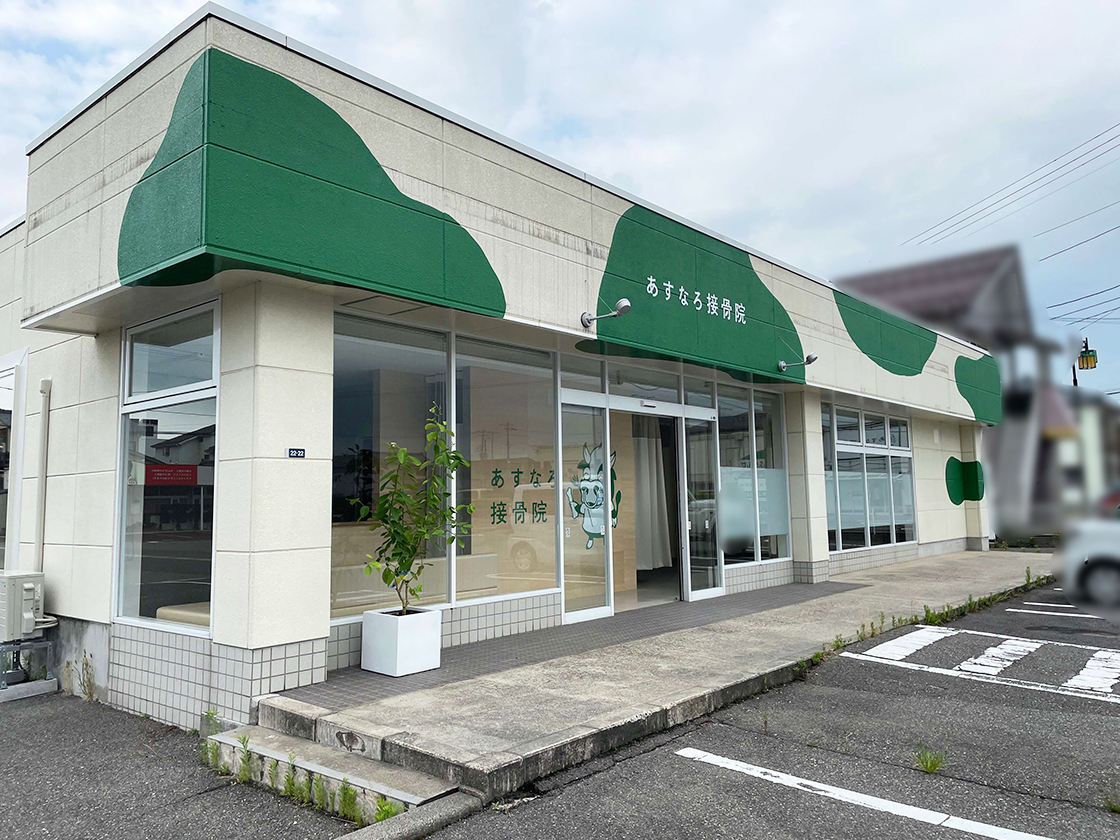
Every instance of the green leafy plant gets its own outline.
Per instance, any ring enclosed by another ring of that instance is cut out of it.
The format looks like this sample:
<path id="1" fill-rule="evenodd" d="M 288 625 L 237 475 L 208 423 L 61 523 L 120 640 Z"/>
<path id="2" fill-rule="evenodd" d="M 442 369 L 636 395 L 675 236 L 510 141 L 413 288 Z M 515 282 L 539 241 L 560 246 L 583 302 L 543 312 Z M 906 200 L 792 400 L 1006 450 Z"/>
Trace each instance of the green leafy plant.
<path id="1" fill-rule="evenodd" d="M 295 769 L 295 758 L 294 754 L 288 754 L 288 763 L 285 771 L 283 791 L 284 796 L 289 798 L 296 799 L 298 795 L 297 791 Z"/>
<path id="2" fill-rule="evenodd" d="M 249 737 L 246 733 L 237 738 L 241 746 L 240 755 L 240 759 L 237 774 L 237 781 L 240 783 L 247 783 L 253 780 L 256 774 L 255 769 L 256 761 L 256 757 L 249 748 Z"/>
<path id="3" fill-rule="evenodd" d="M 78 675 L 78 686 L 80 695 L 84 701 L 89 702 L 95 701 L 95 677 L 93 665 L 87 654 L 83 652 L 82 659 Z"/>
<path id="4" fill-rule="evenodd" d="M 267 775 L 268 774 L 269 787 L 274 789 L 276 786 L 278 774 L 278 762 L 276 759 L 272 759 L 268 767 Z"/>
<path id="5" fill-rule="evenodd" d="M 945 760 L 945 753 L 936 752 L 924 745 L 919 745 L 919 749 L 915 755 L 915 766 L 927 773 L 932 774 L 937 773 L 943 765 Z"/>
<path id="6" fill-rule="evenodd" d="M 1031 567 L 1027 566 L 1025 570 L 1026 583 L 1026 587 L 1030 588 L 1032 583 Z"/>
<path id="7" fill-rule="evenodd" d="M 363 816 L 357 801 L 357 791 L 349 784 L 348 779 L 344 778 L 339 788 L 338 795 L 338 814 L 342 819 L 351 821 L 361 826 L 363 822 Z"/>
<path id="8" fill-rule="evenodd" d="M 404 810 L 403 806 L 383 796 L 378 796 L 376 802 L 376 807 L 374 815 L 374 821 L 379 823 L 397 815 Z"/>
<path id="9" fill-rule="evenodd" d="M 303 805 L 314 805 L 314 774 L 308 770 L 303 784 L 299 790 L 299 802 Z"/>
<path id="10" fill-rule="evenodd" d="M 1120 792 L 1115 792 L 1111 793 L 1107 793 L 1102 797 L 1107 810 L 1114 814 L 1120 814 Z M 1116 791 L 1120 791 L 1119 787 Z"/>
<path id="11" fill-rule="evenodd" d="M 215 741 L 207 740 L 208 749 L 209 765 L 216 770 L 220 768 L 222 764 L 221 751 L 220 745 Z"/>
<path id="12" fill-rule="evenodd" d="M 473 514 L 474 504 L 453 505 L 447 488 L 449 479 L 461 467 L 469 467 L 470 462 L 452 447 L 453 433 L 442 419 L 438 406 L 432 405 L 425 427 L 426 443 L 420 458 L 394 442 L 390 442 L 386 468 L 381 478 L 378 496 L 372 507 L 352 498 L 351 504 L 360 505 L 358 521 L 370 521 L 370 531 L 381 530 L 383 538 L 375 556 L 368 554 L 364 572 L 370 576 L 375 569 L 380 571 L 383 582 L 396 593 L 401 603 L 401 614 L 407 614 L 410 602 L 421 594 L 420 577 L 426 565 L 427 544 L 435 540 L 457 541 L 461 545 L 471 523 L 458 521 L 460 514 Z"/>
<path id="13" fill-rule="evenodd" d="M 206 741 L 200 741 L 200 754 L 201 762 L 205 765 L 211 765 L 210 756 L 209 743 Z"/>
<path id="14" fill-rule="evenodd" d="M 212 708 L 207 710 L 204 714 L 204 716 L 209 723 L 217 723 L 218 719 L 218 712 Z"/>
<path id="15" fill-rule="evenodd" d="M 192 728 L 188 730 L 188 735 L 198 737 L 200 733 L 197 728 Z"/>
<path id="16" fill-rule="evenodd" d="M 330 798 L 326 782 L 321 774 L 315 778 L 314 787 L 314 794 L 313 805 L 319 810 L 324 810 L 330 808 Z"/>

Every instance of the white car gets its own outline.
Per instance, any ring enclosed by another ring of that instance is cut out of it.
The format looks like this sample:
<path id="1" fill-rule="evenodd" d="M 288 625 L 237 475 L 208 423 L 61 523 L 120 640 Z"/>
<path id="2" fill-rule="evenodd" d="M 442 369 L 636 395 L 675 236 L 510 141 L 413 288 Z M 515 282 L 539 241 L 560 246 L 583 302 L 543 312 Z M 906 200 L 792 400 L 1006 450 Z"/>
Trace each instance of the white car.
<path id="1" fill-rule="evenodd" d="M 1114 610 L 1120 608 L 1120 518 L 1103 519 L 1099 518 L 1081 521 L 1069 529 L 1064 536 L 1058 572 L 1062 578 L 1062 585 L 1067 598 L 1074 602 L 1083 602 L 1090 606 Z"/>

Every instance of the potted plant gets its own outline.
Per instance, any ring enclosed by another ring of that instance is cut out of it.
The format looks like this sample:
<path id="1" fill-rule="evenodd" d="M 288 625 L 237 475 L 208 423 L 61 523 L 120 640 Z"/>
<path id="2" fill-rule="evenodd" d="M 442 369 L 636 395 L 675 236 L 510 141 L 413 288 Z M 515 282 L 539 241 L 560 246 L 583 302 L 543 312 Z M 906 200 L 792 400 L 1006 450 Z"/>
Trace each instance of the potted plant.
<path id="1" fill-rule="evenodd" d="M 460 467 L 469 467 L 469 461 L 452 448 L 453 433 L 442 419 L 438 406 L 433 405 L 425 424 L 426 444 L 419 456 L 391 441 L 377 496 L 371 507 L 354 498 L 351 503 L 360 504 L 359 521 L 370 521 L 370 531 L 380 531 L 382 539 L 375 556 L 367 553 L 366 575 L 378 570 L 384 583 L 397 594 L 401 606 L 363 612 L 362 669 L 397 677 L 439 667 L 441 647 L 441 612 L 411 605 L 423 590 L 420 578 L 425 567 L 429 540 L 460 540 L 472 525 L 456 521 L 460 513 L 473 514 L 473 504 L 453 505 L 447 483 Z"/>

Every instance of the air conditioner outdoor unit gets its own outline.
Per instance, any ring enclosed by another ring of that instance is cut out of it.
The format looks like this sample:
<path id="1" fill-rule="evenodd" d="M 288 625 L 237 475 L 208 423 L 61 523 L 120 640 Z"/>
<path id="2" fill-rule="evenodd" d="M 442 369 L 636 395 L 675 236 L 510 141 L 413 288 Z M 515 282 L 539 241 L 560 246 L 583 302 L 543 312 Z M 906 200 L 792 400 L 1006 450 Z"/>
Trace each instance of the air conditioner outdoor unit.
<path id="1" fill-rule="evenodd" d="M 42 636 L 43 630 L 37 627 L 37 622 L 42 623 L 43 617 L 43 573 L 15 570 L 0 570 L 0 643 L 37 638 Z"/>

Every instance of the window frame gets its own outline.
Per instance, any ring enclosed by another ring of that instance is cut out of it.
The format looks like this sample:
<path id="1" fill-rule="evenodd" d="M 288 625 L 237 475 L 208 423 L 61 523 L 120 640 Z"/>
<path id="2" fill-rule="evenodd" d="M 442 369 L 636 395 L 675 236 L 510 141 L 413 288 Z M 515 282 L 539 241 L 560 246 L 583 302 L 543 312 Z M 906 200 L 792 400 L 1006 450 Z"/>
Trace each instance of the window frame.
<path id="1" fill-rule="evenodd" d="M 220 304 L 218 300 L 214 300 L 125 328 L 122 341 L 122 373 L 121 400 L 122 406 L 130 406 L 134 404 L 163 400 L 217 387 L 220 374 Z M 213 313 L 213 328 L 212 333 L 213 347 L 211 375 L 209 379 L 171 388 L 137 394 L 132 394 L 132 352 L 135 335 L 187 317 L 201 314 L 208 310 Z"/>
<path id="2" fill-rule="evenodd" d="M 26 393 L 29 353 L 27 347 L 0 357 L 0 377 L 11 373 L 13 377 L 13 394 L 12 417 L 9 440 L 9 451 L 8 490 L 6 504 L 6 516 L 7 530 L 3 555 L 0 559 L 0 569 L 20 569 L 20 528 L 22 517 L 22 493 L 24 481 L 24 441 L 26 422 Z"/>
<path id="3" fill-rule="evenodd" d="M 914 539 L 896 542 L 898 524 L 895 507 L 892 466 L 892 458 L 909 458 L 912 491 L 916 493 L 913 445 L 913 423 L 911 417 L 884 409 L 864 409 L 826 399 L 821 402 L 830 406 L 832 449 L 834 470 L 837 474 L 835 485 L 835 500 L 837 515 L 836 550 L 830 550 L 830 554 L 881 549 L 891 546 L 917 544 L 919 540 L 916 503 L 913 527 Z M 841 452 L 851 455 L 860 454 L 864 493 L 864 543 L 863 547 L 843 548 L 843 524 L 840 503 L 838 459 Z M 866 459 L 868 455 L 886 457 L 888 482 L 890 482 L 891 542 L 875 545 L 871 544 L 871 518 L 869 485 Z M 839 440 L 837 432 L 837 413 L 841 411 L 859 416 L 860 442 Z M 885 431 L 885 444 L 866 443 L 866 414 L 883 418 Z M 890 429 L 892 421 L 903 423 L 907 430 L 907 446 L 896 446 L 891 443 Z"/>
<path id="4" fill-rule="evenodd" d="M 216 471 L 220 458 L 219 418 L 221 414 L 220 379 L 220 338 L 221 308 L 220 299 L 214 299 L 164 316 L 139 323 L 121 330 L 120 389 L 117 434 L 118 452 L 114 528 L 113 572 L 111 586 L 111 623 L 213 639 L 214 572 L 216 557 L 216 515 L 212 520 L 210 566 L 210 613 L 208 626 L 174 622 L 152 617 L 127 615 L 123 608 L 124 587 L 121 579 L 125 571 L 124 544 L 127 487 L 128 417 L 136 413 L 211 399 L 215 400 L 215 478 L 211 500 L 215 512 L 222 498 Z M 131 396 L 131 348 L 134 334 L 178 319 L 210 310 L 213 320 L 213 361 L 211 379 L 184 386 Z"/>

